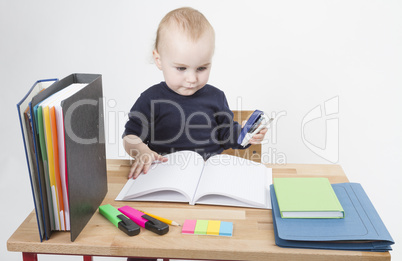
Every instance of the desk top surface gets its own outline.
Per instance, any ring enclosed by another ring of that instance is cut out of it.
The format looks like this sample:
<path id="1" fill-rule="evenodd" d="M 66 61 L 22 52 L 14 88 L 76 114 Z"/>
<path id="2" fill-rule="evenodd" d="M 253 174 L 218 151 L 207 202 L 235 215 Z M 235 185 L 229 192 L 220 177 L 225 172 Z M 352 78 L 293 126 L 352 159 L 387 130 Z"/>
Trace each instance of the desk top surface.
<path id="1" fill-rule="evenodd" d="M 148 257 L 194 259 L 232 260 L 327 260 L 391 260 L 389 253 L 350 251 L 300 249 L 282 248 L 275 245 L 271 210 L 199 205 L 192 206 L 185 203 L 131 202 L 123 202 L 114 200 L 126 182 L 130 165 L 128 160 L 108 160 L 108 192 L 102 204 L 110 204 L 118 208 L 125 205 L 129 205 L 147 212 L 174 220 L 182 224 L 185 219 L 200 219 L 221 220 L 234 222 L 233 237 L 225 237 L 181 234 L 181 227 L 171 226 L 168 234 L 160 236 L 142 228 L 140 235 L 129 237 L 98 213 L 95 213 L 87 225 L 75 241 L 70 242 L 70 232 L 54 232 L 48 241 L 40 242 L 35 214 L 32 212 L 10 238 L 7 243 L 8 251 L 60 254 L 68 254 L 102 256 L 125 256 Z M 268 164 L 273 170 L 273 177 L 328 177 L 331 183 L 349 182 L 340 165 L 310 164 L 296 164 L 274 165 Z"/>

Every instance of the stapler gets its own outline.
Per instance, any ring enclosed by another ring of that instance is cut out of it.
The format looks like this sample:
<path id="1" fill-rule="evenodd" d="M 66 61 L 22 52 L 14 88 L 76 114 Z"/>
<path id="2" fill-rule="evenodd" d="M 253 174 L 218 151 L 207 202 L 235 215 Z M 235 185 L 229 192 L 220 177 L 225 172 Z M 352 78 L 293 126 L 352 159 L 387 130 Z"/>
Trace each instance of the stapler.
<path id="1" fill-rule="evenodd" d="M 270 118 L 261 111 L 259 110 L 255 110 L 252 114 L 247 121 L 245 125 L 242 129 L 237 141 L 237 143 L 244 147 L 248 145 L 251 138 L 263 128 L 268 126 L 273 120 L 273 118 Z"/>

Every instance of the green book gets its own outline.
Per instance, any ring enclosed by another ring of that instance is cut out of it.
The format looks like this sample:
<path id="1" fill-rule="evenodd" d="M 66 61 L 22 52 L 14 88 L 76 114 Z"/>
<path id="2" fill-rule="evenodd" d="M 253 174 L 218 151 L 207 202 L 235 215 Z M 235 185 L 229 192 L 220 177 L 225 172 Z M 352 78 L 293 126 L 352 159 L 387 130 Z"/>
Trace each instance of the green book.
<path id="1" fill-rule="evenodd" d="M 273 182 L 280 212 L 282 218 L 344 218 L 344 211 L 328 179 L 326 178 L 274 178 Z"/>

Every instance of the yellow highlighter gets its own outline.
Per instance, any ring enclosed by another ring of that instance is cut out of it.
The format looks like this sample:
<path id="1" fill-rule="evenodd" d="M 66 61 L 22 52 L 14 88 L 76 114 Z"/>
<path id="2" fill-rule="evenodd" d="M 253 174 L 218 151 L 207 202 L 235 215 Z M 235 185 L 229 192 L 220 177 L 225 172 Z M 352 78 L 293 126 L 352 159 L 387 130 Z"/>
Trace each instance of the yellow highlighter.
<path id="1" fill-rule="evenodd" d="M 181 225 L 176 222 L 162 217 L 157 216 L 141 210 L 142 213 L 143 211 L 143 213 L 156 219 L 167 224 L 175 226 L 179 226 Z"/>

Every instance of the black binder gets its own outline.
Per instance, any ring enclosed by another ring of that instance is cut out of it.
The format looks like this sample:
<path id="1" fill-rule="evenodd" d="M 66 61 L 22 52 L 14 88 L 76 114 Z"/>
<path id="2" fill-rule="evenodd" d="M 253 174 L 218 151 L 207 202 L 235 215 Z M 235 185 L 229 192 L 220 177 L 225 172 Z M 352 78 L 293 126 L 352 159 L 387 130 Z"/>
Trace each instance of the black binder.
<path id="1" fill-rule="evenodd" d="M 107 192 L 107 181 L 104 127 L 103 95 L 102 90 L 102 77 L 98 74 L 72 74 L 55 83 L 34 97 L 30 105 L 33 122 L 36 122 L 35 116 L 32 110 L 35 106 L 46 98 L 72 84 L 77 83 L 87 83 L 85 87 L 76 93 L 62 101 L 61 105 L 63 110 L 66 157 L 66 161 L 68 176 L 68 194 L 70 210 L 70 223 L 71 241 L 74 241 L 88 222 L 103 200 Z M 38 144 L 38 137 L 34 134 L 35 144 Z M 49 223 L 49 212 L 45 218 L 46 222 Z M 45 180 L 42 176 L 40 180 Z M 43 170 L 41 174 L 43 177 Z"/>

